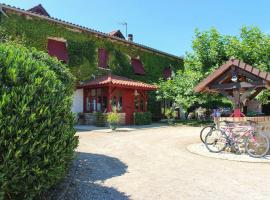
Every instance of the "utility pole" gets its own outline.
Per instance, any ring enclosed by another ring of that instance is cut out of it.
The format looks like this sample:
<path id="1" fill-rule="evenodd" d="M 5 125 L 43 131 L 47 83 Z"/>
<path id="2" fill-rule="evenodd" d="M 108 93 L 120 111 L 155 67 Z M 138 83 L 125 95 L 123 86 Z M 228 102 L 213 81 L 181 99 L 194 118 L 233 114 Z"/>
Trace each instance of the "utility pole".
<path id="1" fill-rule="evenodd" d="M 127 30 L 128 32 L 127 28 L 128 30 L 128 26 L 127 22 L 122 22 L 118 24 L 125 26 L 125 36 L 127 39 Z"/>

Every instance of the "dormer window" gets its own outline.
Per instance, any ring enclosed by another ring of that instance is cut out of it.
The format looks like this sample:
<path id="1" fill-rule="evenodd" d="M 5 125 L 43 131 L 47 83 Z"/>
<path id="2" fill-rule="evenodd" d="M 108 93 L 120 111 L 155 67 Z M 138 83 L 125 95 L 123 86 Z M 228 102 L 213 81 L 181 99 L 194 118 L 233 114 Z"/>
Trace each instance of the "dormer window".
<path id="1" fill-rule="evenodd" d="M 133 68 L 134 74 L 139 75 L 145 75 L 145 72 L 143 64 L 139 59 L 135 58 L 134 57 L 131 61 L 131 63 Z"/>
<path id="2" fill-rule="evenodd" d="M 67 45 L 67 41 L 65 39 L 59 38 L 48 38 L 48 54 L 53 57 L 55 57 L 59 60 L 65 62 L 63 63 L 68 63 L 68 58 Z"/>
<path id="3" fill-rule="evenodd" d="M 106 51 L 107 50 L 103 48 L 99 48 L 98 51 L 98 66 L 102 68 L 108 68 L 108 56 Z"/>
<path id="4" fill-rule="evenodd" d="M 169 79 L 170 77 L 171 79 L 172 71 L 170 67 L 166 67 L 163 71 L 163 78 L 165 79 Z"/>

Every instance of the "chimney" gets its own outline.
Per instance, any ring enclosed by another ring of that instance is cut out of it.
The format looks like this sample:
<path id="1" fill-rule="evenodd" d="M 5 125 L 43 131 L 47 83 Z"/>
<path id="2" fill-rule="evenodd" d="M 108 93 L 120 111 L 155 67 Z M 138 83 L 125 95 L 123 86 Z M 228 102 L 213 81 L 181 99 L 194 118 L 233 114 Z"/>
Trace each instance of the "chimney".
<path id="1" fill-rule="evenodd" d="M 133 42 L 133 34 L 128 34 L 128 41 Z"/>

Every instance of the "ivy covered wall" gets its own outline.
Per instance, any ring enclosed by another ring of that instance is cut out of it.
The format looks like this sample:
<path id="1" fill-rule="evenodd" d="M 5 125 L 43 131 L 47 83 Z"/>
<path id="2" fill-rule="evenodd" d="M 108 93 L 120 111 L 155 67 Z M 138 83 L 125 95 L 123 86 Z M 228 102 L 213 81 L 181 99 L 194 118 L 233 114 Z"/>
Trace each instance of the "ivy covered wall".
<path id="1" fill-rule="evenodd" d="M 68 66 L 79 82 L 80 81 L 89 80 L 92 74 L 97 76 L 108 72 L 99 68 L 98 67 L 98 48 L 105 48 L 108 55 L 108 64 L 113 74 L 119 75 L 153 84 L 163 77 L 163 72 L 164 68 L 171 66 L 174 71 L 182 68 L 183 64 L 182 60 L 144 50 L 137 47 L 118 42 L 109 38 L 99 37 L 95 35 L 75 29 L 59 24 L 54 23 L 40 18 L 20 15 L 16 13 L 7 12 L 8 17 L 1 15 L 0 22 L 2 29 L 2 35 L 4 34 L 14 39 L 21 39 L 25 45 L 30 47 L 34 47 L 40 50 L 47 52 L 47 41 L 48 37 L 60 37 L 67 40 L 68 46 L 69 61 Z M 143 64 L 145 69 L 145 76 L 134 75 L 130 59 L 135 57 L 139 57 Z M 150 98 L 154 102 L 153 92 Z M 154 105 L 149 102 L 150 107 Z"/>

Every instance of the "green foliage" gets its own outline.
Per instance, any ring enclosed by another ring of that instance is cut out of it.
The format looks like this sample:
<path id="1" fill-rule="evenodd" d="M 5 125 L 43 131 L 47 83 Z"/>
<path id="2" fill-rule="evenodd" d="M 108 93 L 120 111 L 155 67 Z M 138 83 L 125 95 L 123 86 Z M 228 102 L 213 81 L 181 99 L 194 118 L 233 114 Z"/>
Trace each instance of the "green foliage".
<path id="1" fill-rule="evenodd" d="M 78 143 L 74 128 L 74 119 L 71 109 L 74 84 L 73 86 L 74 79 L 70 72 L 59 62 L 55 59 L 50 57 L 46 53 L 39 52 L 34 49 L 29 50 L 24 47 L 0 43 L 0 133 L 0 183 L 1 191 L 5 197 L 11 199 L 33 199 L 35 196 L 48 189 L 64 177 L 70 162 L 73 157 L 74 151 Z"/>
<path id="2" fill-rule="evenodd" d="M 177 113 L 173 107 L 169 108 L 166 108 L 165 111 L 165 115 L 167 119 L 175 119 L 177 115 Z"/>
<path id="3" fill-rule="evenodd" d="M 95 115 L 96 119 L 95 124 L 96 126 L 101 127 L 105 126 L 106 119 L 106 115 L 104 113 L 100 112 L 96 112 Z"/>
<path id="4" fill-rule="evenodd" d="M 57 24 L 49 22 L 48 21 L 36 18 L 28 18 L 11 13 L 7 13 L 8 17 L 2 17 L 0 23 L 0 27 L 3 27 L 2 35 L 0 31 L 0 37 L 11 37 L 12 40 L 18 39 L 23 40 L 25 45 L 29 47 L 34 47 L 40 50 L 47 52 L 47 37 L 61 37 L 66 39 L 68 44 L 69 60 L 68 66 L 77 79 L 77 81 L 82 81 L 89 80 L 92 74 L 97 75 L 103 75 L 106 71 L 98 68 L 98 48 L 105 48 L 109 55 L 108 65 L 113 74 L 120 75 L 133 79 L 150 83 L 154 83 L 163 76 L 163 70 L 170 65 L 172 69 L 177 70 L 183 66 L 183 60 L 161 55 L 146 51 L 136 47 L 131 47 L 118 42 L 114 42 L 110 39 L 106 38 L 101 38 L 82 32 L 80 33 L 76 30 Z M 129 59 L 134 57 L 139 57 L 143 62 L 146 74 L 145 76 L 134 75 Z M 155 105 L 155 93 L 151 93 L 149 100 L 149 105 Z M 152 113 L 156 111 L 155 106 L 150 107 Z"/>
<path id="5" fill-rule="evenodd" d="M 185 65 L 184 70 L 177 72 L 175 77 L 170 80 L 165 81 L 161 80 L 159 83 L 159 90 L 157 93 L 157 99 L 167 98 L 182 106 L 186 110 L 195 103 L 200 105 L 219 100 L 221 103 L 226 101 L 220 95 L 198 94 L 193 91 L 194 87 L 203 79 L 207 77 L 211 73 L 226 61 L 233 57 L 242 60 L 246 63 L 265 71 L 270 72 L 270 35 L 265 34 L 255 27 L 243 27 L 240 31 L 240 35 L 234 36 L 222 35 L 214 28 L 212 28 L 208 31 L 203 31 L 195 30 L 195 37 L 193 41 L 193 52 L 185 54 Z M 263 91 L 258 97 L 264 104 L 268 102 L 269 91 Z"/>
<path id="6" fill-rule="evenodd" d="M 111 127 L 112 125 L 114 130 L 116 127 L 114 126 L 117 126 L 119 124 L 120 120 L 120 115 L 117 113 L 116 108 L 116 107 L 114 107 L 112 112 L 108 113 L 107 117 L 107 121 Z"/>
<path id="7" fill-rule="evenodd" d="M 152 123 L 152 116 L 151 112 L 135 112 L 134 115 L 134 124 L 137 125 L 148 125 Z"/>

